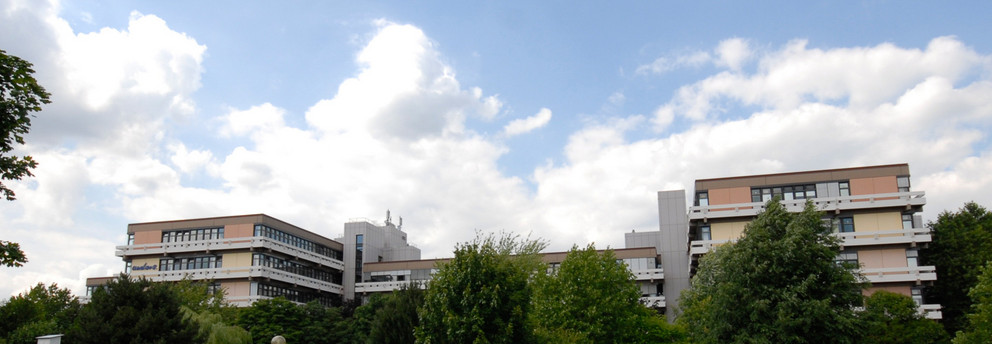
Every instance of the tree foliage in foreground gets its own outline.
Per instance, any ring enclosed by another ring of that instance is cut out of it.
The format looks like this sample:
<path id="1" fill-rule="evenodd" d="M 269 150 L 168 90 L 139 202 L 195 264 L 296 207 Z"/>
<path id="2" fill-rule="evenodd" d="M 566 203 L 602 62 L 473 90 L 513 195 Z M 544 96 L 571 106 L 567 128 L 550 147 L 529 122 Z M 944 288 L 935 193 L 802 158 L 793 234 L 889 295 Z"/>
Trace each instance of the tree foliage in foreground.
<path id="1" fill-rule="evenodd" d="M 79 315 L 66 335 L 65 341 L 72 343 L 194 343 L 202 343 L 203 339 L 198 336 L 198 326 L 181 312 L 181 302 L 178 292 L 168 283 L 154 283 L 145 279 L 134 280 L 122 273 L 118 278 L 93 292 L 90 302 L 80 310 Z"/>
<path id="2" fill-rule="evenodd" d="M 538 254 L 547 244 L 539 241 L 521 240 L 518 236 L 503 235 L 498 237 L 490 236 L 456 246 L 453 259 L 442 265 L 428 285 L 423 308 L 419 311 L 420 325 L 416 330 L 417 343 L 530 343 L 533 338 L 527 318 L 531 300 L 530 277 L 544 265 Z"/>
<path id="3" fill-rule="evenodd" d="M 33 77 L 34 70 L 31 63 L 0 50 L 0 193 L 8 200 L 15 200 L 15 193 L 3 184 L 3 180 L 18 180 L 26 176 L 33 176 L 30 170 L 36 167 L 36 163 L 31 156 L 18 157 L 10 154 L 16 144 L 25 144 L 23 137 L 28 133 L 31 123 L 32 112 L 37 112 L 41 110 L 41 105 L 50 103 L 50 95 Z"/>
<path id="4" fill-rule="evenodd" d="M 368 338 L 368 343 L 388 344 L 411 343 L 415 342 L 414 330 L 419 325 L 418 310 L 424 303 L 425 291 L 416 284 L 403 285 L 399 290 L 387 295 L 383 306 L 376 311 L 373 323 Z"/>
<path id="5" fill-rule="evenodd" d="M 958 211 L 953 213 L 945 211 L 941 213 L 936 221 L 928 224 L 931 231 L 932 241 L 927 249 L 920 252 L 923 264 L 935 266 L 939 277 L 932 287 L 926 289 L 925 295 L 929 303 L 936 303 L 942 306 L 943 324 L 948 333 L 954 333 L 964 328 L 966 321 L 965 315 L 973 301 L 969 296 L 969 291 L 976 283 L 981 269 L 987 261 L 992 260 L 992 213 L 973 202 L 968 202 Z"/>
<path id="6" fill-rule="evenodd" d="M 949 343 L 950 339 L 941 325 L 934 321 L 925 318 L 918 312 L 916 303 L 908 296 L 883 290 L 880 290 L 865 298 L 865 306 L 859 317 L 865 329 L 865 335 L 861 342 L 867 344 L 916 344 Z"/>
<path id="7" fill-rule="evenodd" d="M 71 325 L 81 306 L 77 297 L 73 296 L 69 290 L 60 288 L 55 284 L 48 286 L 39 283 L 26 292 L 10 298 L 7 302 L 0 306 L 0 343 L 11 344 L 32 344 L 37 342 L 36 337 L 51 334 L 64 333 Z"/>
<path id="8" fill-rule="evenodd" d="M 992 339 L 992 261 L 989 261 L 982 269 L 977 282 L 974 287 L 970 290 L 969 295 L 973 303 L 971 307 L 971 311 L 967 316 L 965 325 L 963 330 L 958 332 L 953 341 L 954 344 L 968 344 L 989 343 Z"/>
<path id="9" fill-rule="evenodd" d="M 641 293 L 626 265 L 617 259 L 611 249 L 600 254 L 592 244 L 583 249 L 574 246 L 556 270 L 545 276 L 538 276 L 535 283 L 531 315 L 535 325 L 535 333 L 543 342 L 554 343 L 572 342 L 595 343 L 617 342 L 628 343 L 644 342 L 649 343 L 670 342 L 680 338 L 680 333 L 658 316 L 656 312 L 639 303 Z"/>
<path id="10" fill-rule="evenodd" d="M 743 236 L 737 243 L 724 245 L 703 257 L 691 288 L 683 293 L 681 304 L 683 313 L 678 320 L 689 332 L 692 341 L 700 343 L 803 343 L 807 342 L 854 343 L 858 341 L 859 329 L 853 308 L 862 304 L 861 290 L 864 285 L 852 266 L 836 264 L 835 259 L 839 252 L 839 239 L 830 235 L 831 229 L 821 221 L 821 215 L 809 201 L 801 213 L 788 213 L 777 199 L 766 204 L 766 209 L 745 227 Z"/>

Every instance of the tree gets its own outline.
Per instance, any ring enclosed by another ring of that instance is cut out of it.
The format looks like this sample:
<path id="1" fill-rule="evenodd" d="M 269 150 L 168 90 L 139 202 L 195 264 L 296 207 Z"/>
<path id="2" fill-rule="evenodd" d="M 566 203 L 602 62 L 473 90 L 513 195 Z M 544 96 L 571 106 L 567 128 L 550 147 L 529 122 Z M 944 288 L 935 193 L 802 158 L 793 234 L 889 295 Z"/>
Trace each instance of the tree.
<path id="1" fill-rule="evenodd" d="M 858 316 L 865 327 L 865 336 L 861 343 L 874 344 L 911 344 L 948 343 L 950 339 L 941 325 L 934 321 L 926 319 L 918 312 L 916 303 L 908 296 L 883 290 L 880 290 L 865 298 L 865 308 Z"/>
<path id="2" fill-rule="evenodd" d="M 530 279 L 544 265 L 537 254 L 547 245 L 540 241 L 520 240 L 518 236 L 503 235 L 498 238 L 491 235 L 484 238 L 477 238 L 472 242 L 457 245 L 452 260 L 439 266 L 438 271 L 428 285 L 423 308 L 419 311 L 420 325 L 415 332 L 418 343 L 527 343 L 533 341 L 527 319 L 531 295 Z"/>
<path id="3" fill-rule="evenodd" d="M 976 284 L 980 270 L 988 260 L 992 260 L 992 214 L 984 208 L 973 202 L 969 202 L 955 213 L 945 211 L 940 214 L 935 222 L 928 223 L 932 237 L 932 241 L 927 249 L 921 251 L 921 260 L 925 265 L 934 265 L 939 276 L 933 286 L 924 290 L 928 301 L 942 305 L 943 324 L 948 333 L 955 333 L 963 328 L 966 321 L 965 315 L 973 301 L 968 295 L 970 289 Z"/>
<path id="4" fill-rule="evenodd" d="M 18 243 L 0 240 L 0 265 L 5 265 L 9 267 L 19 267 L 26 263 L 27 259 L 20 247 Z"/>
<path id="5" fill-rule="evenodd" d="M 688 329 L 692 341 L 702 343 L 758 342 L 767 343 L 796 343 L 812 341 L 842 343 L 858 342 L 859 329 L 853 308 L 862 304 L 861 290 L 864 284 L 851 265 L 834 263 L 839 251 L 839 239 L 830 235 L 830 228 L 821 221 L 821 215 L 809 201 L 801 213 L 788 213 L 776 198 L 766 204 L 766 209 L 745 227 L 743 236 L 737 243 L 724 245 L 703 257 L 691 288 L 683 293 L 681 302 L 683 314 L 677 320 Z"/>
<path id="6" fill-rule="evenodd" d="M 198 327 L 192 320 L 182 314 L 178 293 L 167 283 L 154 283 L 146 279 L 134 280 L 122 273 L 117 279 L 94 291 L 90 302 L 81 309 L 78 316 L 66 335 L 66 342 L 78 343 L 202 343 L 203 339 L 198 336 Z"/>
<path id="7" fill-rule="evenodd" d="M 41 111 L 41 105 L 50 103 L 49 94 L 33 77 L 32 64 L 15 56 L 7 55 L 5 51 L 0 50 L 0 191 L 7 200 L 15 200 L 15 193 L 2 183 L 3 180 L 18 180 L 25 176 L 33 176 L 30 170 L 36 167 L 36 163 L 31 156 L 18 157 L 9 154 L 14 148 L 14 144 L 24 144 L 23 135 L 27 134 L 30 128 L 32 112 Z"/>
<path id="8" fill-rule="evenodd" d="M 415 343 L 414 329 L 419 325 L 417 310 L 423 305 L 425 292 L 418 284 L 411 283 L 402 287 L 386 297 L 384 305 L 376 313 L 368 339 L 369 343 Z"/>
<path id="9" fill-rule="evenodd" d="M 41 111 L 41 104 L 48 104 L 50 95 L 33 77 L 32 64 L 15 56 L 7 55 L 5 51 L 0 50 L 0 194 L 9 201 L 15 200 L 15 193 L 4 184 L 2 180 L 18 180 L 26 176 L 34 176 L 30 171 L 38 165 L 31 156 L 18 157 L 10 154 L 15 144 L 24 144 L 23 136 L 27 133 L 30 127 L 32 112 Z M 0 264 L 17 268 L 28 261 L 17 243 L 0 240 Z"/>
<path id="10" fill-rule="evenodd" d="M 183 315 L 196 323 L 199 329 L 199 336 L 205 339 L 207 344 L 230 344 L 235 343 L 246 344 L 251 342 L 251 335 L 244 329 L 235 325 L 230 325 L 235 323 L 238 309 L 226 304 L 224 291 L 218 288 L 211 291 L 209 287 L 211 281 L 193 281 L 189 279 L 184 279 L 176 283 L 167 284 L 177 293 Z"/>
<path id="11" fill-rule="evenodd" d="M 966 326 L 962 331 L 958 331 L 953 341 L 954 344 L 971 344 L 988 343 L 992 335 L 992 261 L 988 261 L 982 269 L 977 282 L 973 288 L 969 291 L 969 295 L 973 303 L 971 307 L 971 312 L 967 316 Z"/>
<path id="12" fill-rule="evenodd" d="M 240 326 L 249 331 L 253 343 L 264 344 L 269 343 L 274 336 L 279 335 L 285 337 L 288 343 L 300 343 L 303 335 L 303 328 L 307 319 L 302 309 L 292 302 L 287 300 L 283 297 L 278 297 L 271 299 L 265 299 L 257 301 L 241 312 L 238 322 Z"/>
<path id="13" fill-rule="evenodd" d="M 70 327 L 80 308 L 80 304 L 77 297 L 73 296 L 69 290 L 58 288 L 57 283 L 49 286 L 40 283 L 28 291 L 12 297 L 0 307 L 0 343 L 36 343 L 35 337 L 50 334 L 63 333 Z"/>
<path id="14" fill-rule="evenodd" d="M 536 327 L 535 332 L 546 342 L 564 342 L 568 341 L 596 343 L 615 342 L 631 343 L 640 341 L 648 333 L 656 333 L 648 330 L 657 327 L 668 327 L 664 321 L 658 322 L 640 318 L 660 317 L 639 302 L 641 293 L 626 265 L 617 259 L 611 249 L 600 254 L 592 244 L 583 249 L 574 246 L 555 272 L 536 278 L 531 314 Z M 658 342 L 657 336 L 653 336 L 648 342 Z M 669 342 L 675 338 L 666 338 Z"/>

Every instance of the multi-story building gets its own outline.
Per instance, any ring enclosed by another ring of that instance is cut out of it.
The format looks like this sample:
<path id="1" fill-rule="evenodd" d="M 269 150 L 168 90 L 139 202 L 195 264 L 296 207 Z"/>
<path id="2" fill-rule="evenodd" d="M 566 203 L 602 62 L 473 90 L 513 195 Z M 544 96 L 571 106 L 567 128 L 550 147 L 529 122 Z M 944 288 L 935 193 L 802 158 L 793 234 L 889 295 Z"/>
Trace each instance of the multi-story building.
<path id="1" fill-rule="evenodd" d="M 922 223 L 919 213 L 925 203 L 924 191 L 911 191 L 909 168 L 906 164 L 707 179 L 695 181 L 692 205 L 686 210 L 685 192 L 681 190 L 658 192 L 660 232 L 628 233 L 626 240 L 628 247 L 654 246 L 661 252 L 666 278 L 664 290 L 666 295 L 677 295 L 689 286 L 689 279 L 695 272 L 699 258 L 714 247 L 739 238 L 748 222 L 763 210 L 765 203 L 777 196 L 788 211 L 799 212 L 809 200 L 824 213 L 823 221 L 831 225 L 842 243 L 842 251 L 837 260 L 859 263 L 862 273 L 871 284 L 864 294 L 883 289 L 912 297 L 927 318 L 941 319 L 940 305 L 925 303 L 920 290 L 937 279 L 934 266 L 919 266 L 917 251 L 931 241 L 929 230 Z M 670 320 L 675 318 L 670 306 L 668 314 Z"/>
<path id="2" fill-rule="evenodd" d="M 343 244 L 263 214 L 130 224 L 127 229 L 128 239 L 127 245 L 117 247 L 116 254 L 126 262 L 125 272 L 135 277 L 143 277 L 155 281 L 178 281 L 185 278 L 212 281 L 212 288 L 224 288 L 228 299 L 233 305 L 246 306 L 259 299 L 280 296 L 298 302 L 316 300 L 328 305 L 338 302 L 343 291 L 342 276 L 345 266 L 343 259 Z M 87 297 L 93 289 L 107 282 L 107 278 L 92 278 L 87 280 Z"/>
<path id="3" fill-rule="evenodd" d="M 391 292 L 411 283 L 423 284 L 431 279 L 438 267 L 451 259 L 428 259 L 385 262 L 364 263 L 362 282 L 355 284 L 355 295 L 363 298 L 376 293 Z M 641 291 L 641 302 L 651 307 L 664 308 L 666 304 L 661 289 L 665 276 L 656 250 L 652 247 L 615 249 L 614 253 L 618 260 L 622 260 L 634 276 L 635 280 Z M 542 261 L 548 264 L 549 270 L 556 269 L 566 257 L 568 252 L 542 253 Z"/>
<path id="4" fill-rule="evenodd" d="M 344 259 L 346 263 L 344 271 L 344 298 L 353 299 L 355 295 L 356 283 L 365 281 L 367 274 L 364 268 L 373 263 L 418 260 L 422 257 L 420 249 L 409 244 L 407 240 L 407 234 L 402 231 L 402 218 L 399 218 L 399 225 L 393 224 L 391 218 L 387 211 L 387 218 L 383 225 L 367 219 L 353 219 L 344 224 L 344 236 L 336 239 L 344 245 Z"/>

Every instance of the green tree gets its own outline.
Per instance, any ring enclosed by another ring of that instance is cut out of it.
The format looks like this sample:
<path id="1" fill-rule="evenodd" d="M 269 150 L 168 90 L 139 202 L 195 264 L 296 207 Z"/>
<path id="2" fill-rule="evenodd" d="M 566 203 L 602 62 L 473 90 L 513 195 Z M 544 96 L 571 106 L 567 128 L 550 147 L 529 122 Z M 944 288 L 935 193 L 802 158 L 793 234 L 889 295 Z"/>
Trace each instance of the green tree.
<path id="1" fill-rule="evenodd" d="M 18 180 L 26 176 L 33 176 L 31 170 L 37 166 L 37 162 L 30 156 L 19 157 L 10 154 L 16 144 L 24 144 L 23 135 L 27 134 L 30 128 L 32 112 L 41 111 L 41 105 L 50 103 L 49 98 L 50 94 L 33 78 L 32 64 L 15 56 L 9 55 L 0 49 L 0 193 L 9 201 L 15 199 L 15 193 L 4 184 L 3 180 Z M 10 267 L 19 267 L 28 261 L 17 243 L 0 240 L 0 264 Z"/>
<path id="2" fill-rule="evenodd" d="M 19 267 L 24 265 L 22 264 L 27 262 L 27 258 L 21 249 L 18 243 L 8 241 L 0 240 L 0 265 L 4 265 L 10 267 Z"/>
<path id="3" fill-rule="evenodd" d="M 50 334 L 63 333 L 70 327 L 80 308 L 80 304 L 77 297 L 73 296 L 68 289 L 59 289 L 56 283 L 49 286 L 40 283 L 28 291 L 12 297 L 0 307 L 0 342 L 9 343 L 36 343 L 35 337 Z"/>
<path id="4" fill-rule="evenodd" d="M 285 337 L 288 343 L 300 343 L 303 336 L 303 329 L 307 318 L 302 308 L 282 297 L 278 297 L 271 299 L 265 299 L 254 302 L 251 306 L 241 311 L 238 324 L 249 331 L 253 343 L 264 344 L 270 343 L 271 339 L 278 334 Z"/>
<path id="5" fill-rule="evenodd" d="M 0 191 L 7 200 L 15 200 L 15 193 L 2 183 L 3 180 L 18 180 L 25 176 L 33 176 L 30 170 L 36 167 L 36 163 L 31 156 L 20 157 L 8 154 L 14 149 L 15 144 L 24 144 L 23 135 L 27 134 L 30 128 L 32 112 L 41 111 L 41 105 L 50 103 L 49 99 L 50 95 L 34 78 L 32 64 L 15 56 L 7 55 L 5 51 L 0 50 Z"/>
<path id="6" fill-rule="evenodd" d="M 517 236 L 504 235 L 497 237 L 490 235 L 470 242 L 457 245 L 452 260 L 439 266 L 438 271 L 428 285 L 423 308 L 419 312 L 421 322 L 415 332 L 418 343 L 527 343 L 532 341 L 532 335 L 527 316 L 530 306 L 531 291 L 530 280 L 535 273 L 544 269 L 538 253 L 547 245 L 540 241 L 522 240 Z"/>
<path id="7" fill-rule="evenodd" d="M 227 305 L 224 296 L 224 291 L 219 288 L 211 291 L 209 287 L 211 281 L 193 281 L 188 278 L 173 284 L 168 284 L 177 294 L 183 314 L 197 324 L 199 329 L 199 336 L 205 339 L 207 344 L 234 343 L 251 343 L 250 333 L 242 328 L 233 324 L 237 321 L 238 308 Z"/>
<path id="8" fill-rule="evenodd" d="M 971 344 L 988 343 L 992 337 L 992 261 L 988 261 L 982 269 L 977 282 L 973 288 L 969 291 L 969 295 L 973 303 L 971 307 L 971 312 L 967 316 L 967 322 L 965 327 L 962 331 L 958 331 L 953 341 L 954 344 Z"/>
<path id="9" fill-rule="evenodd" d="M 639 302 L 641 293 L 625 263 L 618 260 L 611 249 L 600 254 L 592 244 L 583 249 L 573 247 L 556 271 L 536 279 L 531 314 L 535 324 L 535 333 L 546 342 L 577 342 L 600 343 L 614 342 L 629 343 L 640 341 L 647 334 L 665 330 L 667 323 L 641 319 L 653 317 L 660 319 L 654 311 L 647 308 Z M 657 336 L 653 336 L 646 342 L 659 342 Z M 676 338 L 666 338 L 670 341 Z"/>
<path id="10" fill-rule="evenodd" d="M 368 343 L 415 343 L 414 329 L 419 325 L 418 310 L 423 304 L 425 292 L 418 284 L 411 283 L 388 295 L 382 308 L 376 311 L 374 320 L 368 338 Z"/>
<path id="11" fill-rule="evenodd" d="M 182 314 L 178 292 L 167 283 L 154 283 L 145 279 L 134 280 L 122 273 L 118 278 L 93 292 L 90 302 L 81 309 L 72 326 L 66 334 L 66 342 L 76 343 L 202 343 L 203 339 L 198 337 L 198 327 L 192 320 Z"/>
<path id="12" fill-rule="evenodd" d="M 926 319 L 918 312 L 916 303 L 908 296 L 882 290 L 880 290 L 865 298 L 865 308 L 858 316 L 865 327 L 865 336 L 861 343 L 872 344 L 911 344 L 948 343 L 950 339 L 941 325 L 934 321 Z"/>
<path id="13" fill-rule="evenodd" d="M 853 343 L 858 341 L 859 329 L 853 308 L 862 304 L 861 290 L 864 284 L 851 266 L 834 263 L 840 250 L 838 239 L 830 235 L 830 228 L 821 221 L 821 215 L 809 201 L 801 213 L 788 213 L 777 199 L 766 204 L 766 209 L 745 227 L 743 236 L 737 243 L 724 245 L 703 257 L 691 288 L 682 294 L 682 314 L 678 321 L 686 326 L 693 341 L 701 343 L 800 343 L 811 342 Z"/>
<path id="14" fill-rule="evenodd" d="M 943 324 L 948 333 L 955 333 L 963 328 L 966 321 L 965 315 L 973 301 L 968 295 L 969 290 L 977 283 L 979 272 L 986 262 L 992 259 L 992 214 L 984 208 L 973 202 L 969 202 L 956 212 L 943 211 L 934 222 L 927 223 L 931 231 L 932 241 L 927 249 L 921 251 L 921 260 L 924 264 L 935 266 L 939 278 L 935 281 L 933 286 L 924 290 L 928 302 L 937 303 L 942 306 Z"/>

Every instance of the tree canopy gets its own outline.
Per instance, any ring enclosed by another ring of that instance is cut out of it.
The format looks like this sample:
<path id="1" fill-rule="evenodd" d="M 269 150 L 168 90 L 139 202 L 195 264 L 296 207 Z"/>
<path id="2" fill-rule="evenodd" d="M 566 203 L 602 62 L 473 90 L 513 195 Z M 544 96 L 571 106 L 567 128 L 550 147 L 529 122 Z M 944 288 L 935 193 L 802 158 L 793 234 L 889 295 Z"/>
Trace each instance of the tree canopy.
<path id="1" fill-rule="evenodd" d="M 419 311 L 420 325 L 416 330 L 417 343 L 527 343 L 532 341 L 532 334 L 527 319 L 532 294 L 529 282 L 532 275 L 544 265 L 537 254 L 546 246 L 545 242 L 522 240 L 516 236 L 504 235 L 498 238 L 491 235 L 471 242 L 457 245 L 452 259 L 441 266 L 428 285 L 424 305 Z"/>
<path id="2" fill-rule="evenodd" d="M 59 288 L 56 283 L 48 286 L 39 283 L 26 292 L 10 298 L 6 303 L 0 305 L 0 343 L 12 344 L 17 343 L 36 343 L 36 337 L 50 334 L 63 333 L 69 328 L 80 309 L 80 304 L 77 298 L 67 289 Z"/>
<path id="3" fill-rule="evenodd" d="M 545 342 L 556 343 L 569 341 L 576 342 L 598 343 L 617 342 L 630 343 L 642 341 L 647 342 L 669 341 L 678 336 L 665 321 L 655 322 L 641 317 L 659 317 L 654 311 L 647 308 L 639 302 L 641 293 L 626 265 L 617 259 L 613 251 L 609 249 L 600 254 L 592 244 L 583 249 L 574 246 L 557 269 L 536 279 L 533 298 L 531 316 L 536 326 L 535 331 Z M 646 334 L 660 332 L 662 338 L 656 335 L 644 339 Z M 662 327 L 654 331 L 648 331 L 647 327 Z"/>
<path id="4" fill-rule="evenodd" d="M 414 330 L 419 324 L 417 310 L 423 305 L 425 292 L 416 283 L 403 286 L 398 290 L 386 296 L 383 306 L 376 311 L 373 323 L 367 340 L 371 343 L 389 344 L 410 343 L 415 342 Z"/>
<path id="5" fill-rule="evenodd" d="M 681 304 L 683 313 L 677 320 L 688 329 L 692 341 L 702 343 L 799 343 L 810 342 L 857 343 L 859 329 L 853 308 L 862 305 L 861 289 L 865 284 L 852 266 L 834 262 L 840 250 L 838 239 L 830 235 L 831 229 L 821 221 L 821 215 L 809 201 L 801 213 L 790 213 L 775 199 L 766 204 L 766 209 L 745 227 L 743 237 L 737 242 L 724 245 L 703 257 L 690 289 L 683 292 Z"/>
<path id="6" fill-rule="evenodd" d="M 81 309 L 72 326 L 66 334 L 66 342 L 76 343 L 202 343 L 203 339 L 198 336 L 198 327 L 190 318 L 183 315 L 179 295 L 169 283 L 154 283 L 145 279 L 134 280 L 122 273 L 118 278 L 93 292 L 90 302 Z"/>
<path id="7" fill-rule="evenodd" d="M 935 266 L 938 276 L 933 286 L 925 290 L 928 302 L 937 303 L 942 306 L 943 324 L 948 333 L 954 333 L 962 329 L 966 321 L 965 315 L 973 301 L 969 296 L 969 291 L 977 282 L 980 271 L 987 261 L 992 260 L 992 215 L 984 208 L 973 202 L 969 202 L 956 212 L 943 211 L 935 221 L 928 223 L 931 231 L 932 241 L 927 249 L 921 251 L 921 259 L 924 264 Z"/>
<path id="8" fill-rule="evenodd" d="M 916 303 L 908 296 L 883 290 L 877 290 L 870 296 L 865 298 L 865 308 L 858 316 L 865 328 L 864 335 L 861 342 L 867 344 L 925 344 L 948 343 L 950 339 L 942 326 L 933 320 L 926 319 L 918 312 Z"/>
<path id="9" fill-rule="evenodd" d="M 953 341 L 954 344 L 971 344 L 988 343 L 992 335 L 992 261 L 989 261 L 981 270 L 978 280 L 974 287 L 969 291 L 969 295 L 973 303 L 971 307 L 971 311 L 967 316 L 963 330 L 958 332 Z"/>
<path id="10" fill-rule="evenodd" d="M 15 144 L 25 144 L 23 136 L 28 133 L 31 123 L 32 112 L 41 111 L 41 105 L 50 103 L 50 95 L 33 77 L 34 70 L 31 63 L 0 50 L 0 193 L 8 200 L 15 200 L 15 193 L 3 184 L 3 180 L 18 180 L 25 176 L 33 176 L 30 170 L 38 166 L 31 156 L 24 156 L 20 157 L 8 154 L 14 149 Z"/>

